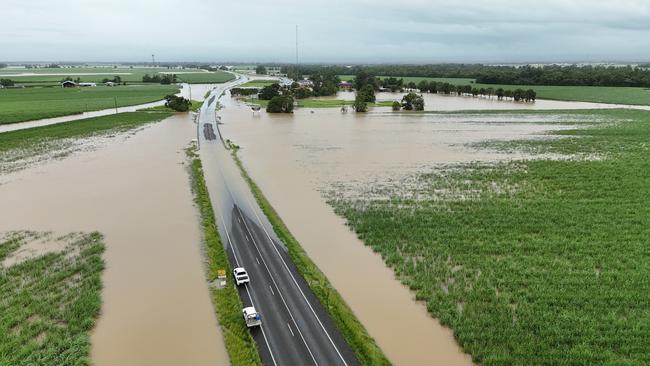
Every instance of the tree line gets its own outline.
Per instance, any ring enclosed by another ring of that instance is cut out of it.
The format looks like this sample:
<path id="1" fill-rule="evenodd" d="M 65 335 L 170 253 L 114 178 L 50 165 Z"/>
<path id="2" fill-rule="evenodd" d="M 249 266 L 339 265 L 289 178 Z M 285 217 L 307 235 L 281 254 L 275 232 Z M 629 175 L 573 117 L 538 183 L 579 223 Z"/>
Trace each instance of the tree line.
<path id="1" fill-rule="evenodd" d="M 158 83 L 168 85 L 177 82 L 177 78 L 176 74 L 162 74 L 164 75 L 156 74 L 152 75 L 146 74 L 142 77 L 142 82 L 149 83 Z"/>
<path id="2" fill-rule="evenodd" d="M 477 64 L 432 64 L 428 65 L 360 65 L 352 66 L 330 65 L 291 65 L 282 67 L 282 73 L 306 75 L 315 73 L 330 72 L 338 75 L 357 74 L 362 71 L 369 74 L 396 77 L 466 78 L 476 79 L 476 83 L 493 84 L 533 85 L 588 86 L 613 86 L 650 87 L 650 69 L 645 67 L 625 66 L 621 67 L 615 66 L 568 65 L 520 66 L 496 66 Z"/>
<path id="3" fill-rule="evenodd" d="M 414 89 L 418 89 L 422 92 L 438 93 L 445 94 L 455 94 L 459 96 L 470 95 L 475 97 L 479 96 L 492 97 L 497 97 L 498 100 L 506 99 L 510 99 L 517 101 L 534 102 L 536 99 L 536 92 L 532 89 L 525 89 L 517 88 L 513 90 L 501 88 L 485 87 L 477 88 L 476 86 L 468 85 L 456 85 L 445 82 L 428 81 L 428 82 L 424 80 L 417 84 L 413 83 L 409 83 L 409 88 Z"/>

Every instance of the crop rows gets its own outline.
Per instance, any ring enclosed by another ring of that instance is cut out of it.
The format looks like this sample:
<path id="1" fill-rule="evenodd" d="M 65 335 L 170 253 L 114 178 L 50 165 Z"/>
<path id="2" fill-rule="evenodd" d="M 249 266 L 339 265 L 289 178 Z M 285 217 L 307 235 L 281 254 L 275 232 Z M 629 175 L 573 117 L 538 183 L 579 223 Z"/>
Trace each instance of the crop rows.
<path id="1" fill-rule="evenodd" d="M 567 130 L 556 133 L 568 138 L 539 141 L 515 141 L 509 148 L 517 146 L 567 154 L 599 154 L 603 159 L 547 160 L 516 161 L 485 165 L 475 164 L 456 167 L 443 178 L 436 174 L 422 175 L 433 191 L 438 188 L 461 190 L 469 184 L 473 187 L 507 186 L 518 188 L 503 194 L 495 194 L 488 190 L 465 199 L 406 200 L 399 197 L 373 201 L 338 200 L 332 202 L 338 213 L 344 216 L 362 240 L 380 254 L 404 284 L 416 291 L 417 298 L 426 302 L 429 312 L 454 330 L 455 337 L 474 360 L 486 365 L 571 365 L 614 364 L 642 365 L 650 364 L 650 205 L 650 114 L 644 111 L 614 110 L 577 112 L 623 122 L 592 128 Z"/>
<path id="2" fill-rule="evenodd" d="M 97 233 L 87 234 L 74 233 L 60 238 L 51 238 L 49 233 L 15 232 L 0 240 L 0 342 L 0 365 L 89 365 L 89 332 L 94 325 L 101 306 L 101 275 L 104 265 L 101 257 L 104 249 L 101 235 Z M 54 252 L 10 264 L 6 261 L 31 240 L 49 240 L 66 242 L 65 250 Z"/>

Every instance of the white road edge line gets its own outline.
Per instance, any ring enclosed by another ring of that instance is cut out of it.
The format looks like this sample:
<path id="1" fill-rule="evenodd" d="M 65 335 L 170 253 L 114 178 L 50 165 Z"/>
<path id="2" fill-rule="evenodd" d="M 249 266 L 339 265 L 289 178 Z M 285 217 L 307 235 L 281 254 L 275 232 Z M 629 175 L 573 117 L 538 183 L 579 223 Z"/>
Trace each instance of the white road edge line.
<path id="1" fill-rule="evenodd" d="M 226 233 L 230 247 L 234 257 L 237 264 L 237 266 L 239 266 L 239 262 L 236 255 L 229 233 L 225 224 L 225 222 L 221 216 L 221 220 L 224 225 L 224 229 Z M 264 330 L 263 325 L 260 325 L 260 327 L 265 343 L 266 344 L 272 359 L 273 365 L 277 366 L 277 364 L 272 351 Z M 253 301 L 250 293 L 248 287 L 245 287 L 245 289 L 250 301 L 254 306 Z"/>
<path id="2" fill-rule="evenodd" d="M 257 218 L 260 226 L 267 236 L 276 252 L 293 281 L 296 286 L 300 292 L 304 300 L 317 320 L 320 326 L 323 330 L 328 338 L 330 342 L 336 351 L 339 357 L 346 366 L 348 365 L 327 331 L 302 290 L 288 267 L 282 256 L 279 252 L 275 243 L 270 236 L 256 211 L 253 206 L 248 196 L 245 196 L 251 209 Z M 241 216 L 241 209 L 240 211 L 239 211 Z M 245 226 L 246 224 L 244 219 Z"/>
<path id="3" fill-rule="evenodd" d="M 258 246 L 253 238 L 253 243 L 258 253 L 262 258 L 262 262 L 264 265 L 274 285 L 278 291 L 278 293 L 287 311 L 297 330 L 315 365 L 319 365 L 315 358 L 303 335 L 294 318 L 293 315 L 286 302 L 279 287 L 275 281 L 271 272 L 269 268 L 264 260 Z M 244 218 L 244 226 L 252 239 L 252 234 Z M 242 218 L 244 217 L 239 209 L 237 211 Z"/>

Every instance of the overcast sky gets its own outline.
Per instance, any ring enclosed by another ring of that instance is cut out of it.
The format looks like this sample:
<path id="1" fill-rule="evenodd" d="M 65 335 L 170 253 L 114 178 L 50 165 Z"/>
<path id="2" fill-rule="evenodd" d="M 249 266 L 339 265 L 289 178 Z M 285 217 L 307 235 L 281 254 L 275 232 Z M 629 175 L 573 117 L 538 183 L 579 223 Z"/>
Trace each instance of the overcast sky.
<path id="1" fill-rule="evenodd" d="M 304 0 L 300 1 L 280 0 L 63 0 L 55 1 L 33 0 L 2 0 L 0 28 L 0 61 L 148 61 L 153 53 L 159 61 L 230 61 L 295 62 L 295 25 L 299 26 L 299 62 L 369 63 L 380 62 L 512 62 L 650 61 L 650 0 L 547 0 L 543 1 L 479 0 L 472 1 L 404 0 Z"/>

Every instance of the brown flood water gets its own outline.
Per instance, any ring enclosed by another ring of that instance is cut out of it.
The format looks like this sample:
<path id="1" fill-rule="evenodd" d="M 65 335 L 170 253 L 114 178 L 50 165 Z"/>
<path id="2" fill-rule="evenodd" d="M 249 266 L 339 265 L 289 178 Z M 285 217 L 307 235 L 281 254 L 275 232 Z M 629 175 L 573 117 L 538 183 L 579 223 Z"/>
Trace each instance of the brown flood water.
<path id="1" fill-rule="evenodd" d="M 467 150 L 458 144 L 488 139 L 508 139 L 537 134 L 553 129 L 563 128 L 558 117 L 532 116 L 528 122 L 508 115 L 482 116 L 477 114 L 457 115 L 423 115 L 383 113 L 343 114 L 337 109 L 299 109 L 292 115 L 254 114 L 226 96 L 222 117 L 224 136 L 242 146 L 241 157 L 247 169 L 312 259 L 327 276 L 390 359 L 397 365 L 471 365 L 471 359 L 457 344 L 450 329 L 442 326 L 428 314 L 424 305 L 414 301 L 414 295 L 394 277 L 392 270 L 386 267 L 381 257 L 363 244 L 326 202 L 321 191 L 341 182 L 364 187 L 377 180 L 399 178 L 435 164 L 476 160 L 492 161 L 508 157 L 503 155 Z M 555 124 L 525 123 L 547 121 Z"/>
<path id="2" fill-rule="evenodd" d="M 102 313 L 92 334 L 92 361 L 94 365 L 225 365 L 229 362 L 211 303 L 203 269 L 197 213 L 193 204 L 187 173 L 185 169 L 183 148 L 195 135 L 195 126 L 188 115 L 178 115 L 144 129 L 124 141 L 118 138 L 107 146 L 94 151 L 79 153 L 65 159 L 52 162 L 0 177 L 0 214 L 0 231 L 19 230 L 53 231 L 58 233 L 99 231 L 105 235 L 106 247 Z"/>

